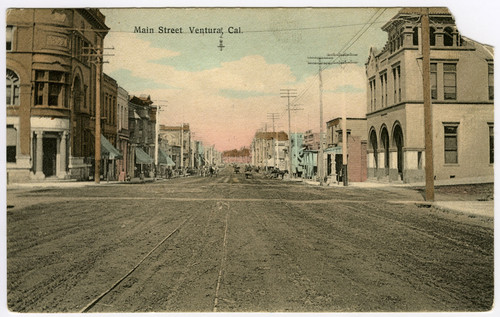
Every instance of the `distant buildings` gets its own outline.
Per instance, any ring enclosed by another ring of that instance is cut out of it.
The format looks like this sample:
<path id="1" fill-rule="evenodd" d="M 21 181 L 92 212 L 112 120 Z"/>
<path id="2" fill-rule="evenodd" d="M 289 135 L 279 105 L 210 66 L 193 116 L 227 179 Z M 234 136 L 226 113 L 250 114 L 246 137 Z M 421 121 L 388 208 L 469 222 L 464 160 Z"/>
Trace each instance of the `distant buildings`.
<path id="1" fill-rule="evenodd" d="M 308 150 L 319 150 L 320 148 L 320 137 L 319 133 L 313 133 L 312 130 L 307 130 L 303 135 L 303 146 Z"/>
<path id="2" fill-rule="evenodd" d="M 251 162 L 251 157 L 250 150 L 244 147 L 239 150 L 235 149 L 228 151 L 224 151 L 222 154 L 224 163 L 250 164 Z"/>
<path id="3" fill-rule="evenodd" d="M 152 105 L 154 103 L 149 96 L 141 95 L 143 96 L 130 96 L 128 104 L 129 111 L 128 115 L 129 121 L 129 133 L 130 151 L 134 154 L 129 157 L 129 173 L 131 177 L 151 176 L 154 171 L 154 146 L 156 115 L 156 107 Z"/>
<path id="4" fill-rule="evenodd" d="M 256 132 L 256 133 L 252 141 L 251 147 L 252 165 L 264 168 L 278 167 L 281 170 L 287 170 L 288 154 L 287 156 L 288 148 L 288 136 L 285 132 L 281 131 L 279 132 Z"/>
<path id="5" fill-rule="evenodd" d="M 160 148 L 164 149 L 167 154 L 171 155 L 172 159 L 175 163 L 177 167 L 193 167 L 192 157 L 191 153 L 195 150 L 192 148 L 191 137 L 191 132 L 189 124 L 184 124 L 177 126 L 170 126 L 160 125 L 159 129 L 159 133 L 161 141 L 160 144 Z"/>
<path id="6" fill-rule="evenodd" d="M 347 173 L 349 182 L 364 182 L 367 178 L 367 164 L 366 157 L 367 153 L 366 126 L 366 118 L 346 118 L 347 143 L 348 173 Z M 324 152 L 327 158 L 327 165 L 326 163 L 327 174 L 333 181 L 338 180 L 337 176 L 342 175 L 341 171 L 343 162 L 343 147 L 344 137 L 342 133 L 342 129 L 343 123 L 342 118 L 336 118 L 327 122 L 327 147 Z"/>

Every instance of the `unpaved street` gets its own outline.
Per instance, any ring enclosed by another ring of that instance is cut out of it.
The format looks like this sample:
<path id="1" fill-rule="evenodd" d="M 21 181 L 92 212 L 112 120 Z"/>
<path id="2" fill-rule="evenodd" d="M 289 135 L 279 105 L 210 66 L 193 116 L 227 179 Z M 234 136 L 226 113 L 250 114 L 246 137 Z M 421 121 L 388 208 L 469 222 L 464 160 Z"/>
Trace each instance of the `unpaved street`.
<path id="1" fill-rule="evenodd" d="M 379 311 L 482 311 L 491 309 L 493 298 L 493 219 L 456 214 L 414 204 L 423 197 L 417 191 L 401 188 L 381 188 L 377 189 L 316 187 L 255 176 L 252 180 L 226 170 L 216 178 L 189 177 L 144 184 L 105 185 L 69 188 L 19 189 L 8 191 L 7 234 L 8 307 L 17 312 L 172 312 L 201 311 L 205 312 L 266 311 L 350 312 Z"/>

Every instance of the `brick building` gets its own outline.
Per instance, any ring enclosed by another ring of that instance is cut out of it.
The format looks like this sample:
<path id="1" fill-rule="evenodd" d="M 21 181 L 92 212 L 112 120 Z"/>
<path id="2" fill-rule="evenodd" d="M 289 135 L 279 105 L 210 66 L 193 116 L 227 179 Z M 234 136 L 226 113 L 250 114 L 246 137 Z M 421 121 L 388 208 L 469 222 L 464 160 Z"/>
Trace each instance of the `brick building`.
<path id="1" fill-rule="evenodd" d="M 7 176 L 9 182 L 25 181 L 31 179 L 43 179 L 47 177 L 88 179 L 91 174 L 91 163 L 94 151 L 92 147 L 93 141 L 92 128 L 96 102 L 96 85 L 98 73 L 102 74 L 102 65 L 94 63 L 93 55 L 98 47 L 102 47 L 108 28 L 105 23 L 105 18 L 98 9 L 75 9 L 8 9 L 6 17 L 6 62 L 7 106 L 6 113 L 7 135 Z"/>

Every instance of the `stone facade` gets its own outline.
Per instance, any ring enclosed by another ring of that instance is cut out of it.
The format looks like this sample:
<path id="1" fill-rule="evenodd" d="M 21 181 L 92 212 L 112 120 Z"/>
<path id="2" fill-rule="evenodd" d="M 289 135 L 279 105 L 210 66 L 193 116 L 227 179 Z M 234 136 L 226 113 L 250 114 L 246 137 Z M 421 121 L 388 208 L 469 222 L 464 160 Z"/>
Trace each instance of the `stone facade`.
<path id="1" fill-rule="evenodd" d="M 493 175 L 493 131 L 494 113 L 493 90 L 493 48 L 461 36 L 449 11 L 443 8 L 430 8 L 430 52 L 434 170 L 435 180 Z M 401 181 L 408 183 L 423 181 L 425 177 L 424 113 L 423 109 L 421 36 L 420 15 L 412 9 L 403 9 L 393 18 L 381 28 L 388 33 L 388 41 L 381 51 L 372 48 L 366 65 L 367 83 L 368 177 L 390 181 Z"/>

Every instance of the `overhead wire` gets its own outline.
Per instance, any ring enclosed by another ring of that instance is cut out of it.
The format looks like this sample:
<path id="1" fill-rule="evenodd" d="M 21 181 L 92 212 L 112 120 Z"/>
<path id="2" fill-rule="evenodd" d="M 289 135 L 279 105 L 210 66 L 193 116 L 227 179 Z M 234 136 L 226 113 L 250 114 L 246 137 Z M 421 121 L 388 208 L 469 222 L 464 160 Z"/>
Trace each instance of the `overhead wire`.
<path id="1" fill-rule="evenodd" d="M 345 53 L 350 47 L 356 43 L 363 34 L 365 34 L 368 29 L 375 24 L 377 20 L 387 9 L 385 8 L 381 11 L 380 7 L 368 20 L 358 32 L 343 46 L 339 52 L 339 54 Z M 303 98 L 306 93 L 307 93 L 314 83 L 315 79 L 319 77 L 319 74 L 316 74 L 305 89 L 298 94 L 296 98 L 293 99 L 291 103 L 295 104 Z M 332 60 L 337 61 L 340 57 L 338 56 Z M 323 71 L 329 68 L 333 66 L 326 66 Z"/>

